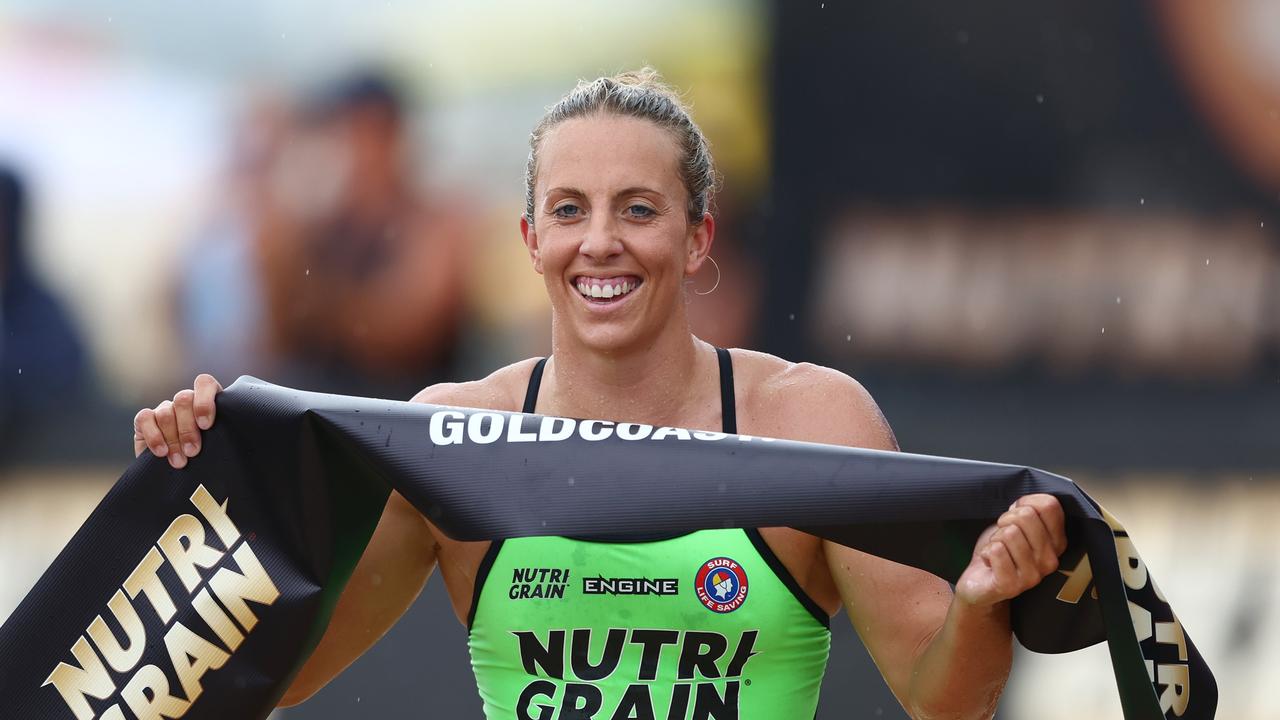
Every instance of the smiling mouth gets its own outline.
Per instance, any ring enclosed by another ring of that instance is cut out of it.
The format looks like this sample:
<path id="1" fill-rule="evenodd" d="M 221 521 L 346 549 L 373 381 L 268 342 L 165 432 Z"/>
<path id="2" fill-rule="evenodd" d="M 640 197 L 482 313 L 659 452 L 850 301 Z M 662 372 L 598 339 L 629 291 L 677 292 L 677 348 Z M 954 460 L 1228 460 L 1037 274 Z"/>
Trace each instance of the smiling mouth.
<path id="1" fill-rule="evenodd" d="M 628 295 L 640 286 L 642 282 L 638 277 L 632 276 L 598 277 L 578 276 L 574 280 L 574 285 L 581 296 L 589 302 L 600 304 L 606 304 L 616 302 Z"/>

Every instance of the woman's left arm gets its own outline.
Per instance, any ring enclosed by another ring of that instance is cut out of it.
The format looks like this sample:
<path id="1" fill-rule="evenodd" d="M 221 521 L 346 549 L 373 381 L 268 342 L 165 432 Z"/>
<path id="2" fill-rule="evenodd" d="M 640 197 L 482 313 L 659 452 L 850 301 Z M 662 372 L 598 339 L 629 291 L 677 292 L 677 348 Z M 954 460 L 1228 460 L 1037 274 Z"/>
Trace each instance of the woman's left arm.
<path id="1" fill-rule="evenodd" d="M 948 583 L 932 574 L 833 543 L 824 543 L 827 564 L 850 619 L 895 696 L 913 718 L 917 720 L 991 718 L 1010 671 L 1012 652 L 1009 601 L 1057 569 L 1058 556 L 1066 546 L 1063 513 L 1056 499 L 1045 494 L 1022 497 L 978 538 L 970 564 L 952 590 Z M 871 395 L 854 379 L 830 369 L 800 364 L 788 373 L 808 376 L 790 379 L 779 403 L 788 422 L 789 438 L 897 452 L 897 441 Z M 815 405 L 827 411 L 818 415 L 811 411 Z"/>

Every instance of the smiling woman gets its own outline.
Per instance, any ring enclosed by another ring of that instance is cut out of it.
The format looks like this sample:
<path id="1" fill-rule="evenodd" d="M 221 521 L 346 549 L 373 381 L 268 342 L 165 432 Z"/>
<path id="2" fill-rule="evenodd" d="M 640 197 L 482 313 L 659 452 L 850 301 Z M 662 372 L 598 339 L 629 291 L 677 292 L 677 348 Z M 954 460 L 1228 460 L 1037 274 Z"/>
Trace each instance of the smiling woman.
<path id="1" fill-rule="evenodd" d="M 990 717 L 1011 664 L 1009 601 L 1055 570 L 1065 543 L 1062 507 L 1047 494 L 1022 497 L 982 535 L 954 591 L 933 575 L 830 543 L 791 528 L 726 528 L 630 543 L 593 542 L 567 537 L 520 538 L 494 543 L 454 541 L 395 493 L 338 604 L 326 633 L 281 703 L 301 703 L 371 646 L 408 607 L 438 564 L 457 618 L 467 626 L 473 668 L 487 718 L 679 718 L 767 720 L 813 717 L 829 651 L 828 620 L 843 604 L 893 692 L 914 717 Z M 552 356 L 514 363 L 479 381 L 428 386 L 415 401 L 577 419 L 518 420 L 505 428 L 509 442 L 562 438 L 576 426 L 583 439 L 674 437 L 703 440 L 736 433 L 740 442 L 768 436 L 896 451 L 893 434 L 865 388 L 841 372 L 745 350 L 716 348 L 692 334 L 686 307 L 685 282 L 709 257 L 716 225 L 709 208 L 715 175 L 707 142 L 676 94 L 648 69 L 580 84 L 548 112 L 532 134 L 520 231 L 534 270 L 542 275 L 552 307 Z M 203 374 L 193 388 L 135 419 L 135 451 L 150 449 L 179 468 L 200 451 L 200 431 L 213 425 L 218 382 Z M 433 418 L 433 441 L 490 443 L 504 434 L 499 414 L 476 413 L 466 423 L 446 410 Z M 663 593 L 598 592 L 604 580 L 634 579 Z"/>

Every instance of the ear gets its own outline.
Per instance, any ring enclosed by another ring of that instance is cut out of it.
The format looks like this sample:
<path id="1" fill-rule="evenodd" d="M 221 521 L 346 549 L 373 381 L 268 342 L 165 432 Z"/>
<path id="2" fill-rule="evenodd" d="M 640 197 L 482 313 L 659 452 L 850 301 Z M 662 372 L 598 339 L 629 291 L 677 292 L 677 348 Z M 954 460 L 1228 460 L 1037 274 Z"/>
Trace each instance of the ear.
<path id="1" fill-rule="evenodd" d="M 522 214 L 520 218 L 520 229 L 523 241 L 529 254 L 534 269 L 537 273 L 542 274 L 543 270 L 540 254 L 536 229 L 526 216 Z"/>
<path id="2" fill-rule="evenodd" d="M 715 218 L 709 213 L 704 213 L 701 223 L 691 227 L 688 253 L 685 271 L 686 276 L 693 276 L 703 264 L 709 255 L 714 241 L 715 229 Z"/>

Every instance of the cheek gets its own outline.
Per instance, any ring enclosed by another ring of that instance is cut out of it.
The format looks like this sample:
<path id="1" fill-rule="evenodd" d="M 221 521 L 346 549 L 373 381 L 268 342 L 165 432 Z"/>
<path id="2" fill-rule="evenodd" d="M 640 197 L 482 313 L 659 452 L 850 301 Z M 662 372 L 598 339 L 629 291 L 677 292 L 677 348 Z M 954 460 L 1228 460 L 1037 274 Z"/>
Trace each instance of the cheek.
<path id="1" fill-rule="evenodd" d="M 564 280 L 564 274 L 576 255 L 575 247 L 571 243 L 565 242 L 566 238 L 557 238 L 553 236 L 541 244 L 539 253 L 535 261 L 535 270 L 542 275 L 549 287 L 554 284 L 561 284 Z"/>

